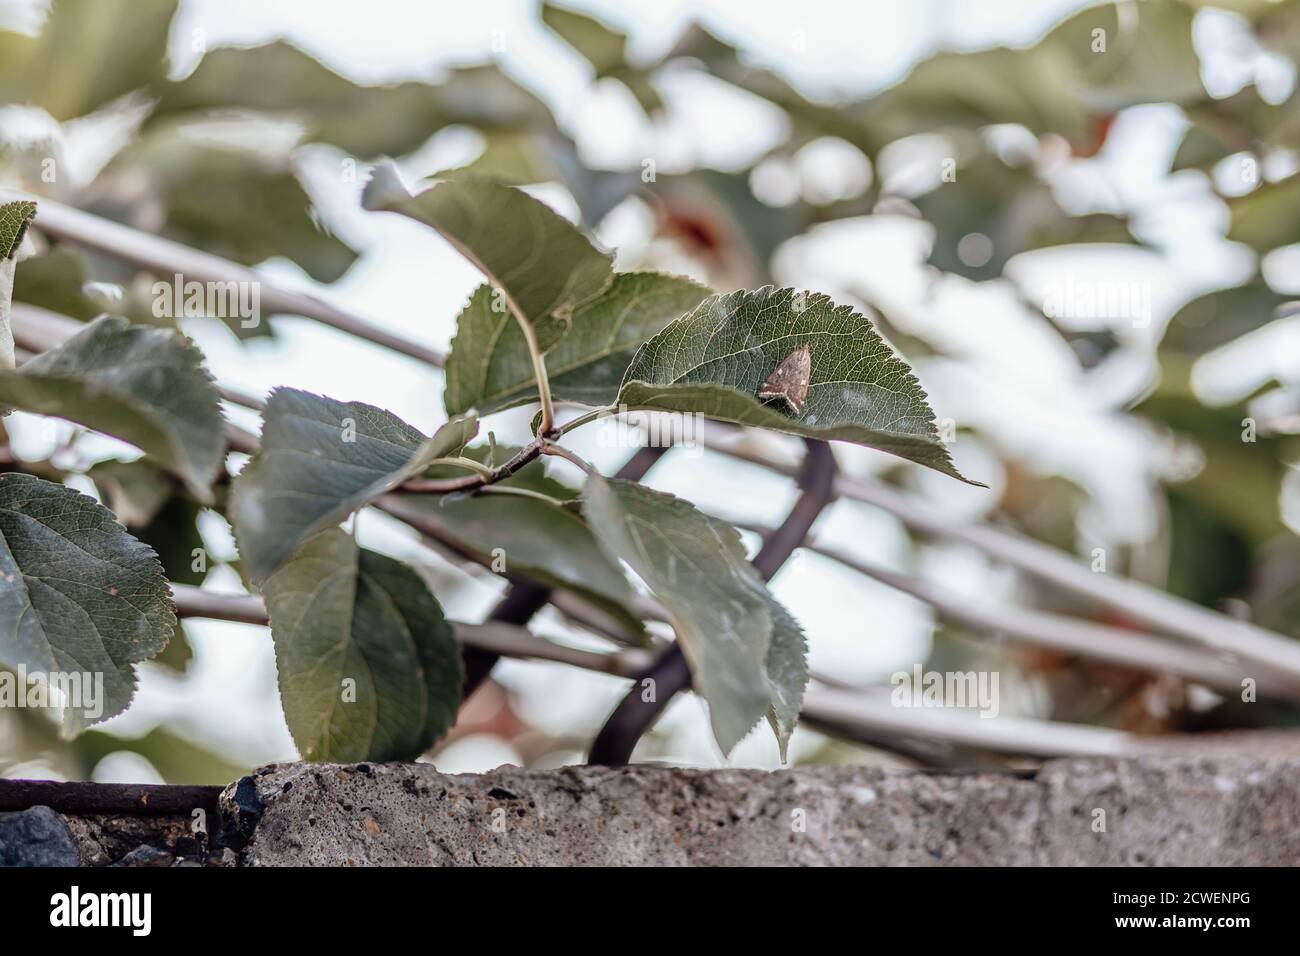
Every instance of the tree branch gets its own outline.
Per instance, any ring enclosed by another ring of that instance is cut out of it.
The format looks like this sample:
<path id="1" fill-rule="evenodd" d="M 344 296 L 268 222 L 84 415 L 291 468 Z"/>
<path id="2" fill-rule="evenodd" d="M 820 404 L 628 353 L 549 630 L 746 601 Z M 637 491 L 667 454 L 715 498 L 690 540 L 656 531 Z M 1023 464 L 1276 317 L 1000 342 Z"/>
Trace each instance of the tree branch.
<path id="1" fill-rule="evenodd" d="M 1002 753 L 1046 757 L 1083 754 L 1116 756 L 1157 749 L 1188 737 L 1176 736 L 1143 741 L 1127 733 L 1082 725 L 1004 717 L 987 719 L 957 710 L 894 707 L 885 688 L 875 692 L 811 687 L 806 694 L 801 720 L 850 740 L 871 743 L 887 738 L 925 738 Z M 602 654 L 568 648 L 536 637 L 525 629 L 497 622 L 480 625 L 455 624 L 457 636 L 465 646 L 509 657 L 553 661 L 603 673 L 630 676 L 643 673 L 646 653 L 637 648 Z M 172 584 L 173 594 L 181 617 L 201 617 L 265 624 L 266 618 L 261 599 L 244 595 L 219 595 L 186 585 Z"/>
<path id="2" fill-rule="evenodd" d="M 44 197 L 31 197 L 8 189 L 0 189 L 0 200 L 33 199 L 40 203 L 39 229 L 62 240 L 88 248 L 166 279 L 180 273 L 186 280 L 255 283 L 259 286 L 260 304 L 264 312 L 300 315 L 435 367 L 442 367 L 443 357 L 439 352 L 384 330 L 349 312 L 311 295 L 282 288 L 247 267 L 183 245 L 85 212 Z"/>
<path id="3" fill-rule="evenodd" d="M 483 624 L 453 623 L 456 634 L 463 647 L 489 652 L 493 657 L 506 656 L 514 658 L 547 660 L 619 676 L 633 676 L 649 664 L 648 652 L 634 647 L 608 653 L 591 652 L 569 647 L 539 638 L 524 628 L 499 621 L 490 621 Z M 180 618 L 205 618 L 260 625 L 268 625 L 268 616 L 264 601 L 256 595 L 220 594 L 192 586 L 173 583 L 170 589 Z"/>
<path id="4" fill-rule="evenodd" d="M 805 545 L 809 550 L 918 599 L 934 609 L 938 617 L 953 624 L 1030 645 L 1120 665 L 1137 671 L 1158 674 L 1170 674 L 1235 695 L 1241 691 L 1244 677 L 1256 678 L 1261 694 L 1300 698 L 1300 684 L 1286 680 L 1285 675 L 1252 674 L 1239 662 L 1230 661 L 1193 647 L 1176 644 L 1141 632 L 1079 620 L 1070 617 L 973 599 L 914 577 L 887 569 L 838 549 L 810 541 Z M 748 527 L 761 534 L 762 528 Z"/>
<path id="5" fill-rule="evenodd" d="M 958 541 L 1004 562 L 1039 581 L 1111 609 L 1166 635 L 1174 635 L 1220 652 L 1262 664 L 1300 679 L 1300 643 L 1249 623 L 1235 620 L 1139 582 L 1105 573 L 1094 573 L 1076 558 L 1050 546 L 1008 530 L 987 525 L 955 522 L 924 501 L 880 483 L 840 474 L 834 486 L 838 496 L 876 506 L 894 515 L 912 530 L 925 536 Z M 796 473 L 795 466 L 783 464 L 749 449 L 730 446 L 707 434 L 701 442 L 711 450 L 789 475 Z"/>

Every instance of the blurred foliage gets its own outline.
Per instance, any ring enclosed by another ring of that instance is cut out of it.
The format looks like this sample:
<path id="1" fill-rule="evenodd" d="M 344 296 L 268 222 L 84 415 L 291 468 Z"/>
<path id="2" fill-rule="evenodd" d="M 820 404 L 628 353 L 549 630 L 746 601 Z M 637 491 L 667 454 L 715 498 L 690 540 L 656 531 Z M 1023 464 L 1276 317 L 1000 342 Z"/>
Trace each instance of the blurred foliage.
<path id="1" fill-rule="evenodd" d="M 1161 379 L 1130 412 L 1160 435 L 1197 450 L 1199 465 L 1161 487 L 1163 587 L 1208 607 L 1236 597 L 1261 624 L 1300 636 L 1300 552 L 1281 515 L 1282 490 L 1300 455 L 1300 382 L 1271 380 L 1245 399 L 1211 405 L 1190 386 L 1196 361 L 1270 327 L 1298 336 L 1296 295 L 1270 283 L 1259 263 L 1272 251 L 1300 242 L 1300 89 L 1272 102 L 1253 82 L 1220 99 L 1205 91 L 1192 25 L 1206 7 L 1239 16 L 1255 43 L 1294 64 L 1300 49 L 1300 4 L 1294 0 L 1151 0 L 1094 6 L 1072 15 L 1029 46 L 929 54 L 893 85 L 868 96 L 829 101 L 812 97 L 708 28 L 695 23 L 661 56 L 632 58 L 626 35 L 586 14 L 543 3 L 541 19 L 599 80 L 623 84 L 653 125 L 675 109 L 659 82 L 666 70 L 695 70 L 769 103 L 788 121 L 788 135 L 743 169 L 672 169 L 647 178 L 642 168 L 594 169 L 546 103 L 493 62 L 455 67 L 438 78 L 381 85 L 357 84 L 288 42 L 207 51 L 189 76 L 170 76 L 165 52 L 176 0 L 55 0 L 39 36 L 0 31 L 0 103 L 29 106 L 45 115 L 47 134 L 25 138 L 0 127 L 0 179 L 248 265 L 282 255 L 320 282 L 337 281 L 356 260 L 356 250 L 325 227 L 297 161 L 305 145 L 326 144 L 360 167 L 381 156 L 410 156 L 448 126 L 467 126 L 483 136 L 482 154 L 442 176 L 488 176 L 514 184 L 559 183 L 571 193 L 589 227 L 628 200 L 643 203 L 654 217 L 656 237 L 699 264 L 719 291 L 770 282 L 778 247 L 821 222 L 901 213 L 925 220 L 935 234 L 928 260 L 936 275 L 1008 283 L 1007 262 L 1028 250 L 1090 242 L 1136 244 L 1127 211 L 1079 211 L 1060 201 L 1061 172 L 1102 152 L 1122 111 L 1149 103 L 1174 103 L 1188 120 L 1168 172 L 1205 178 L 1213 190 L 1229 163 L 1242 188 L 1220 194 L 1228 239 L 1256 255 L 1255 268 L 1237 287 L 1204 291 L 1177 308 L 1158 345 Z M 86 322 L 106 309 L 104 282 L 121 284 L 125 312 L 152 323 L 138 291 L 150 280 L 38 234 L 37 254 L 18 271 L 14 297 Z M 197 506 L 167 479 L 105 468 L 94 476 L 120 516 L 158 549 L 174 579 L 199 581 L 185 557 L 197 539 Z M 1059 475 L 1043 475 L 1010 459 L 999 517 L 1068 551 L 1083 548 L 1078 522 L 1088 492 Z M 858 193 L 830 201 L 801 194 L 782 204 L 763 200 L 753 186 L 764 163 L 790 164 L 805 146 L 828 136 L 855 150 L 874 173 Z M 896 189 L 880 176 L 882 151 L 921 134 L 942 137 L 954 170 L 917 190 Z M 101 165 L 68 162 L 74 124 L 89 119 L 117 125 L 122 143 Z M 1123 344 L 1123 330 L 1061 328 L 1088 369 Z M 1133 688 L 1121 681 L 1065 712 L 1118 715 Z M 943 358 L 943 346 L 880 317 L 879 327 L 905 352 Z M 1281 412 L 1249 439 L 1242 438 L 1260 400 L 1270 398 Z M 1063 699 L 1084 694 L 1088 681 L 1054 679 Z M 1009 128 L 1025 147 L 1010 151 L 998 145 Z M 1051 674 L 1058 662 L 1024 665 Z M 150 760 L 168 759 L 151 743 Z"/>

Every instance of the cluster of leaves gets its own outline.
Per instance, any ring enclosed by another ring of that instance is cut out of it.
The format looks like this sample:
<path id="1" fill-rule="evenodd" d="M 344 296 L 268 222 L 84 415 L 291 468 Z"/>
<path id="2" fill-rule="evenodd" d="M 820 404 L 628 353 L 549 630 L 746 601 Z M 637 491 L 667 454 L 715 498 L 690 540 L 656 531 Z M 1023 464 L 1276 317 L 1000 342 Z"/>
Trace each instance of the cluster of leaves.
<path id="1" fill-rule="evenodd" d="M 1058 202 L 1045 156 L 1095 156 L 1120 111 L 1145 103 L 1175 102 L 1190 121 L 1171 171 L 1208 170 L 1236 159 L 1266 162 L 1300 147 L 1300 92 L 1270 104 L 1252 86 L 1223 101 L 1205 93 L 1191 33 L 1198 0 L 1098 5 L 1067 19 L 1031 47 L 936 53 L 880 94 L 833 104 L 812 100 L 699 25 L 653 62 L 633 62 L 624 35 L 588 17 L 544 3 L 543 21 L 589 63 L 595 79 L 624 85 L 650 117 L 670 109 L 658 89 L 666 71 L 692 67 L 778 107 L 790 134 L 746 169 L 667 172 L 646 183 L 639 170 L 591 170 L 543 102 L 493 64 L 454 69 L 439 81 L 361 86 L 285 42 L 207 52 L 191 75 L 169 79 L 163 66 L 176 0 L 56 0 L 39 36 L 0 31 L 0 102 L 38 109 L 50 120 L 46 142 L 0 140 L 6 177 L 98 213 L 249 265 L 282 255 L 327 283 L 348 270 L 356 251 L 321 228 L 298 174 L 296 148 L 320 143 L 358 161 L 409 154 L 446 126 L 468 125 L 484 136 L 482 155 L 413 196 L 382 166 L 364 201 L 427 224 L 468 256 L 487 278 L 462 311 L 446 366 L 446 426 L 427 437 L 380 408 L 288 390 L 274 392 L 265 410 L 261 450 L 231 483 L 217 395 L 196 349 L 136 293 L 149 277 L 36 232 L 35 254 L 13 267 L 31 208 L 6 205 L 0 224 L 0 294 L 90 323 L 69 342 L 14 369 L 7 316 L 0 312 L 0 405 L 64 418 L 139 446 L 141 462 L 101 462 L 89 474 L 112 510 L 53 482 L 18 474 L 0 475 L 0 561 L 7 585 L 0 594 L 0 664 L 49 670 L 89 661 L 115 675 L 107 716 L 130 702 L 133 663 L 162 653 L 173 624 L 164 581 L 194 581 L 187 559 L 200 507 L 215 506 L 235 525 L 243 571 L 268 599 L 287 720 L 303 753 L 317 759 L 414 755 L 448 727 L 460 692 L 455 637 L 423 579 L 394 559 L 362 550 L 338 527 L 349 516 L 412 483 L 491 475 L 492 494 L 401 493 L 403 503 L 475 554 L 487 539 L 504 545 L 521 574 L 571 589 L 637 626 L 628 566 L 668 609 L 724 749 L 766 714 L 784 740 L 806 679 L 800 630 L 746 565 L 736 532 L 680 500 L 593 474 L 581 490 L 558 483 L 536 459 L 506 473 L 503 465 L 554 440 L 544 433 L 529 451 L 478 443 L 478 418 L 541 399 L 686 412 L 813 438 L 856 442 L 955 475 L 918 383 L 858 310 L 766 285 L 777 245 L 818 222 L 906 210 L 932 225 L 931 266 L 976 282 L 999 278 L 1011 257 L 1034 248 L 1087 241 L 1136 242 L 1120 213 L 1073 214 Z M 1165 379 L 1138 411 L 1205 447 L 1207 468 L 1170 494 L 1176 554 L 1248 554 L 1282 528 L 1276 505 L 1287 458 L 1285 414 L 1260 446 L 1242 449 L 1239 407 L 1207 412 L 1187 387 L 1193 360 L 1284 315 L 1289 299 L 1257 273 L 1245 286 L 1203 295 L 1175 315 L 1160 349 Z M 829 201 L 807 194 L 780 208 L 762 201 L 751 186 L 762 164 L 793 164 L 808 144 L 833 136 L 876 163 L 885 148 L 912 135 L 938 133 L 952 143 L 956 179 L 904 198 L 877 177 L 858 195 Z M 614 272 L 610 255 L 514 185 L 561 182 L 592 226 L 629 197 L 648 197 L 662 230 L 708 267 L 721 296 L 688 279 L 652 272 Z M 1231 199 L 1229 237 L 1262 254 L 1300 239 L 1300 182 L 1294 173 Z M 1231 0 L 1262 44 L 1293 59 L 1300 50 L 1296 4 Z M 70 171 L 74 123 L 89 118 L 116 122 L 126 144 L 93 175 Z M 807 400 L 801 409 L 757 398 L 766 376 L 801 345 L 812 346 Z M 1171 568 L 1170 588 L 1209 605 L 1243 583 L 1217 563 Z M 1029 134 L 1035 149 L 1013 157 L 988 132 L 1011 123 Z M 991 241 L 987 260 L 961 255 L 960 241 L 976 232 Z M 337 706 L 343 677 L 356 680 L 355 704 Z M 109 303 L 91 280 L 120 284 L 123 298 Z M 243 124 L 238 135 L 210 135 L 215 122 Z M 260 136 L 269 125 L 293 125 L 294 136 Z M 1270 382 L 1267 389 L 1294 398 L 1295 383 Z M 1271 603 L 1291 607 L 1299 581 Z"/>
<path id="2" fill-rule="evenodd" d="M 918 383 L 862 316 L 825 298 L 769 288 L 720 296 L 672 275 L 613 272 L 610 259 L 567 221 L 521 190 L 487 181 L 456 179 L 414 195 L 401 190 L 394 171 L 382 166 L 366 193 L 367 205 L 408 215 L 440 232 L 482 270 L 488 281 L 470 298 L 448 359 L 448 422 L 428 437 L 383 409 L 288 389 L 274 390 L 266 406 L 259 450 L 234 481 L 223 506 L 233 525 L 244 566 L 268 604 L 285 717 L 304 758 L 325 760 L 413 758 L 454 722 L 463 678 L 458 644 L 437 600 L 417 572 L 395 559 L 363 549 L 338 526 L 350 516 L 414 479 L 435 481 L 451 467 L 479 477 L 475 487 L 531 495 L 466 495 L 446 506 L 435 492 L 410 498 L 474 547 L 476 526 L 527 529 L 538 536 L 531 557 L 543 574 L 589 594 L 633 620 L 632 591 L 619 566 L 625 562 L 668 609 L 723 750 L 730 750 L 766 714 L 783 748 L 796 721 L 808 674 L 803 631 L 748 563 L 737 530 L 671 495 L 590 472 L 581 495 L 532 470 L 497 466 L 489 449 L 469 447 L 479 432 L 478 414 L 541 399 L 546 416 L 551 399 L 706 414 L 721 420 L 870 445 L 957 475 Z M 159 654 L 175 625 L 162 566 L 101 504 L 62 485 L 27 475 L 0 475 L 0 528 L 11 582 L 4 592 L 13 639 L 0 643 L 0 662 L 53 671 L 70 662 L 111 671 L 106 716 L 123 710 L 135 686 L 131 663 Z M 102 317 L 58 347 L 0 375 L 0 399 L 17 409 L 58 416 L 134 444 L 199 502 L 211 505 L 225 450 L 218 396 L 194 346 L 176 332 L 132 325 L 122 317 Z M 806 346 L 812 355 L 806 401 L 797 411 L 757 396 L 763 381 L 786 355 Z M 533 443 L 514 457 L 524 463 L 555 450 L 556 429 L 544 418 Z M 5 206 L 6 221 L 25 222 L 31 209 Z M 562 356 L 555 382 L 549 381 L 550 355 Z"/>

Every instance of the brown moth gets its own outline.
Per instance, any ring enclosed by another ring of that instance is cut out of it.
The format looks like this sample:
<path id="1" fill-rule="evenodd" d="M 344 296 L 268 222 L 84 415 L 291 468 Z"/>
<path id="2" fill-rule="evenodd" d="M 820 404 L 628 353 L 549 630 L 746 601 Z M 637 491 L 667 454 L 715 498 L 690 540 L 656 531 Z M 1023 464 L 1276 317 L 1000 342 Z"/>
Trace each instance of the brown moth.
<path id="1" fill-rule="evenodd" d="M 771 373 L 763 382 L 758 391 L 758 397 L 762 399 L 783 398 L 796 415 L 801 413 L 806 402 L 811 370 L 811 350 L 809 344 L 804 344 L 789 354 Z"/>

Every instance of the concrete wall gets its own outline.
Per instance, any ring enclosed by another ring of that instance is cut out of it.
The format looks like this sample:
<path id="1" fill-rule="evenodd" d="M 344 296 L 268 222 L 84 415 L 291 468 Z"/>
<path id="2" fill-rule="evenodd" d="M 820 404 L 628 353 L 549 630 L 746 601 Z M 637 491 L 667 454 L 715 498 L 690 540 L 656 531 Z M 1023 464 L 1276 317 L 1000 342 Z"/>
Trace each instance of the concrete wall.
<path id="1" fill-rule="evenodd" d="M 481 775 L 442 775 L 429 765 L 283 765 L 266 768 L 224 788 L 207 832 L 195 834 L 179 804 L 156 815 L 51 813 L 0 814 L 0 860 L 25 852 L 67 863 L 69 847 L 87 864 L 349 865 L 854 864 L 956 865 L 969 864 L 1294 865 L 1300 863 L 1300 756 L 1142 757 L 1128 760 L 1080 759 L 1049 762 L 1032 774 L 907 772 L 851 767 L 817 767 L 778 772 L 579 768 L 554 771 L 500 770 Z"/>
<path id="2" fill-rule="evenodd" d="M 818 767 L 779 772 L 577 768 L 544 772 L 504 769 L 483 775 L 443 776 L 427 765 L 283 766 L 254 778 L 258 804 L 252 815 L 233 809 L 231 788 L 222 796 L 231 818 L 245 817 L 249 839 L 241 854 L 245 864 L 450 865 L 576 865 L 858 864 L 863 865 L 1076 864 L 1191 865 L 1300 863 L 1300 759 L 1150 758 L 1131 760 L 1068 760 L 1049 763 L 1034 775 L 893 772 L 855 767 Z"/>

